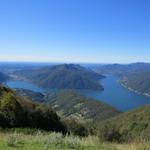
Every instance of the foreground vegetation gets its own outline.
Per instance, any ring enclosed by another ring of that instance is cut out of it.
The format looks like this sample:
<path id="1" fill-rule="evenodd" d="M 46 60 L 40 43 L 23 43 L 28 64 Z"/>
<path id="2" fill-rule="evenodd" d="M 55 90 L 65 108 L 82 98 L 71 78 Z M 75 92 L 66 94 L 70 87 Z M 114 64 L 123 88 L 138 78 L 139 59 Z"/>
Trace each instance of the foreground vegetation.
<path id="1" fill-rule="evenodd" d="M 99 136 L 103 138 L 104 140 L 111 141 L 123 142 L 127 142 L 135 140 L 139 140 L 141 139 L 146 141 L 150 141 L 150 105 L 147 105 L 143 107 L 135 110 L 129 111 L 131 112 L 124 113 L 116 117 L 109 119 L 101 124 L 99 126 Z"/>
<path id="2" fill-rule="evenodd" d="M 28 129 L 23 129 L 25 130 L 20 129 L 18 133 L 17 130 L 12 132 L 7 130 L 7 132 L 3 131 L 0 132 L 0 149 L 5 150 L 149 150 L 150 148 L 150 144 L 149 144 L 145 142 L 140 142 L 138 141 L 127 144 L 119 144 L 115 143 L 101 142 L 97 136 L 91 136 L 85 137 L 83 138 L 71 135 L 67 135 L 65 136 L 60 133 L 51 132 L 44 132 L 40 131 L 32 132 L 31 130 L 31 134 L 27 133 Z"/>
<path id="3" fill-rule="evenodd" d="M 10 89 L 3 86 L 0 86 L 0 127 L 7 128 L 21 127 L 35 128 L 54 131 L 66 132 L 66 128 L 65 127 L 61 121 L 58 115 L 49 107 L 45 105 L 37 104 L 39 103 L 34 103 L 28 100 L 23 97 L 18 97 L 15 92 Z"/>

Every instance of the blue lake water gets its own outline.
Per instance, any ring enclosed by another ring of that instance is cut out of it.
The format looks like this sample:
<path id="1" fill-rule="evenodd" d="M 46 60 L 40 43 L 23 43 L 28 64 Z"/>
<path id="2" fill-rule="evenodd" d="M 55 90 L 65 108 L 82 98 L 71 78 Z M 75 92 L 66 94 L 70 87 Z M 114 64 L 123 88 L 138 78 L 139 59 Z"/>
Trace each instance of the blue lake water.
<path id="1" fill-rule="evenodd" d="M 31 83 L 25 81 L 15 80 L 10 81 L 12 80 L 8 81 L 7 80 L 6 84 L 8 87 L 13 88 L 19 88 L 31 90 L 35 92 L 39 92 L 43 93 L 47 91 L 47 89 L 43 88 Z"/>
<path id="2" fill-rule="evenodd" d="M 108 76 L 108 77 L 102 80 L 101 81 L 104 87 L 104 91 L 99 91 L 85 90 L 81 90 L 79 91 L 80 93 L 89 97 L 94 98 L 101 101 L 105 101 L 104 102 L 113 106 L 119 110 L 124 111 L 126 111 L 137 108 L 144 105 L 149 104 L 150 104 L 150 98 L 142 95 L 140 95 L 131 91 L 130 91 L 122 86 L 118 83 L 118 78 L 114 76 Z M 38 92 L 42 92 L 42 93 L 47 91 L 47 89 L 42 88 L 33 84 L 23 81 L 8 81 L 7 84 L 10 88 L 22 88 L 27 89 Z"/>
<path id="3" fill-rule="evenodd" d="M 89 97 L 95 98 L 95 99 L 103 101 L 106 103 L 107 103 L 122 111 L 126 111 L 137 108 L 144 105 L 149 104 L 150 104 L 150 98 L 142 95 L 140 95 L 134 92 L 129 90 L 122 86 L 118 83 L 118 77 L 112 76 L 108 76 L 108 77 L 102 80 L 101 81 L 104 87 L 104 91 L 97 91 L 85 90 L 81 91 L 81 93 Z"/>

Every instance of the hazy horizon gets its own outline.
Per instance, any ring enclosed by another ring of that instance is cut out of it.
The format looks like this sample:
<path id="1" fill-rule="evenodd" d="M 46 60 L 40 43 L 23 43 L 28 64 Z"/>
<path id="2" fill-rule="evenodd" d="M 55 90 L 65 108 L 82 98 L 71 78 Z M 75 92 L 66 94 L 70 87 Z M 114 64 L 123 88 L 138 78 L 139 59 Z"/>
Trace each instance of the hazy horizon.
<path id="1" fill-rule="evenodd" d="M 120 64 L 124 65 L 128 64 L 141 63 L 148 63 L 149 65 L 150 62 L 133 62 L 125 63 L 113 62 L 111 63 L 107 62 L 109 63 L 105 62 L 106 63 L 100 62 L 61 62 L 57 61 L 59 62 L 55 62 L 49 61 L 50 62 L 44 61 L 46 62 L 42 61 L 41 62 L 39 61 L 0 61 L 1 65 L 3 63 L 15 63 L 13 64 L 18 63 L 20 63 L 31 64 L 29 63 L 33 64 L 31 63 L 36 64 L 89 64 L 93 65 L 91 64 L 95 65 L 93 64 L 97 65 L 101 65 L 114 64 Z"/>

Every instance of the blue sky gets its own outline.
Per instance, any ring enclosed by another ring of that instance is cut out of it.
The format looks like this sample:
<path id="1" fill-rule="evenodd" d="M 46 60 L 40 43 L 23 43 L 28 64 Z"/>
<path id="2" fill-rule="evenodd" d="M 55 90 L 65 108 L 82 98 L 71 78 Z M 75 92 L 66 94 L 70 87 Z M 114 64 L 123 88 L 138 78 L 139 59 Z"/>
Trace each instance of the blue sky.
<path id="1" fill-rule="evenodd" d="M 111 63 L 125 63 L 141 61 L 146 62 L 150 62 L 150 0 L 0 0 L 0 61 L 25 61 L 68 62 L 88 62 Z"/>

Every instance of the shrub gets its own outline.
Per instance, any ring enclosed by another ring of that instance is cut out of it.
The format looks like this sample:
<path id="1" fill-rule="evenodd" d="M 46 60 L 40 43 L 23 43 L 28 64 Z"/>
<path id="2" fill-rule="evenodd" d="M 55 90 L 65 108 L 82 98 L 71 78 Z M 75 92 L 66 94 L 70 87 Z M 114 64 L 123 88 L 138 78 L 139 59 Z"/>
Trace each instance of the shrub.
<path id="1" fill-rule="evenodd" d="M 9 93 L 6 93 L 2 96 L 1 105 L 0 111 L 1 109 L 0 115 L 1 113 L 0 117 L 2 121 L 3 120 L 6 124 L 4 125 L 7 127 L 13 127 L 17 126 L 16 127 L 21 125 L 23 124 L 22 120 L 23 122 L 23 109 L 17 100 L 15 96 L 12 92 L 7 92 Z M 3 124 L 0 125 L 3 126 Z"/>
<path id="2" fill-rule="evenodd" d="M 99 139 L 103 141 L 116 142 L 121 142 L 122 140 L 122 135 L 118 132 L 120 131 L 118 131 L 114 128 L 110 128 L 106 126 L 102 128 L 99 130 Z"/>
<path id="3" fill-rule="evenodd" d="M 32 112 L 28 112 L 28 118 L 27 116 L 28 122 L 30 127 L 35 128 L 54 131 L 59 131 L 65 133 L 66 133 L 66 129 L 62 122 L 61 123 L 60 119 L 57 114 L 48 107 L 44 105 L 39 105 L 41 106 L 37 106 Z"/>
<path id="4" fill-rule="evenodd" d="M 67 128 L 68 133 L 75 135 L 81 136 L 84 137 L 89 135 L 88 128 L 87 129 L 86 124 L 81 123 L 72 119 L 68 119 L 64 121 Z"/>

